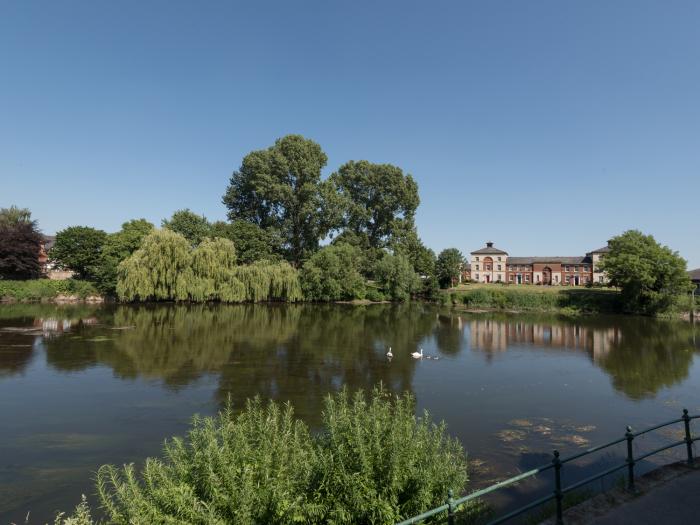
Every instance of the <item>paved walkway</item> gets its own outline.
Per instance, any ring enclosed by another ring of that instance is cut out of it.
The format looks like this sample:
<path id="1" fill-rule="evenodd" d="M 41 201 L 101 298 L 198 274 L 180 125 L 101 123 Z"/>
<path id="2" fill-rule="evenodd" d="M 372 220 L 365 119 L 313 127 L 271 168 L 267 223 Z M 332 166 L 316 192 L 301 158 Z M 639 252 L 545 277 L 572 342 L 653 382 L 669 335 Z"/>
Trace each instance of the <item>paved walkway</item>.
<path id="1" fill-rule="evenodd" d="M 638 478 L 635 483 L 639 493 L 633 494 L 622 488 L 612 490 L 596 496 L 578 505 L 564 510 L 564 525 L 651 525 L 700 524 L 700 464 L 695 468 L 688 467 L 683 461 L 658 468 Z M 555 525 L 555 517 L 544 520 L 541 525 Z"/>
<path id="2" fill-rule="evenodd" d="M 670 480 L 642 495 L 608 511 L 605 515 L 592 519 L 589 525 L 616 525 L 625 524 L 646 525 L 683 524 L 700 523 L 700 470 L 695 470 Z"/>

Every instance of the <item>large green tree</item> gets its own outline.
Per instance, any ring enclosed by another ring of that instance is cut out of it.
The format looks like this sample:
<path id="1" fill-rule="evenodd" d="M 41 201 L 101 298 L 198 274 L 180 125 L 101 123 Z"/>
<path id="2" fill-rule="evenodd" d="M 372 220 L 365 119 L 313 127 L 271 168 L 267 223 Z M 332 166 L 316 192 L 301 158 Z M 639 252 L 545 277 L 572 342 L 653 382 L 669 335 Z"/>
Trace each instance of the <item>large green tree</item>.
<path id="1" fill-rule="evenodd" d="M 461 252 L 456 248 L 449 248 L 444 250 L 438 255 L 436 265 L 436 272 L 440 286 L 446 288 L 456 285 L 459 281 L 460 274 L 464 264 L 464 258 Z"/>
<path id="2" fill-rule="evenodd" d="M 681 294 L 687 293 L 692 287 L 687 273 L 686 261 L 670 248 L 659 244 L 652 235 L 645 235 L 637 230 L 630 230 L 608 241 L 610 250 L 604 257 L 600 266 L 607 276 L 610 285 L 621 288 L 622 298 L 627 311 L 636 313 L 653 314 L 667 310 Z"/>
<path id="3" fill-rule="evenodd" d="M 256 224 L 281 240 L 285 256 L 297 266 L 318 249 L 319 241 L 326 236 L 333 227 L 337 214 L 337 205 L 332 204 L 333 193 L 327 182 L 321 181 L 321 170 L 326 165 L 327 157 L 318 144 L 299 135 L 289 135 L 277 140 L 273 146 L 263 150 L 254 151 L 245 156 L 239 169 L 232 174 L 223 202 L 228 209 L 228 216 L 231 221 L 242 220 Z"/>
<path id="4" fill-rule="evenodd" d="M 279 239 L 276 239 L 271 232 L 264 230 L 256 224 L 241 220 L 237 220 L 230 223 L 219 221 L 212 224 L 212 237 L 226 238 L 235 244 L 239 264 L 251 264 L 257 261 L 275 261 L 279 259 L 280 244 Z"/>
<path id="5" fill-rule="evenodd" d="M 205 239 L 212 236 L 212 226 L 206 217 L 197 214 L 188 209 L 182 209 L 173 213 L 171 219 L 162 221 L 162 227 L 180 234 L 186 238 L 190 242 L 192 246 L 196 246 Z"/>
<path id="6" fill-rule="evenodd" d="M 407 301 L 414 295 L 420 292 L 421 288 L 421 280 L 407 257 L 401 254 L 395 255 L 387 253 L 384 256 L 377 264 L 375 272 L 377 282 L 384 293 L 391 299 L 395 301 Z"/>
<path id="7" fill-rule="evenodd" d="M 415 212 L 419 204 L 418 187 L 411 175 L 405 175 L 400 168 L 389 164 L 377 164 L 362 160 L 347 162 L 328 178 L 340 197 L 343 205 L 342 229 L 346 232 L 351 232 L 362 248 L 382 248 L 387 246 L 398 230 L 413 228 Z"/>
<path id="8" fill-rule="evenodd" d="M 31 212 L 27 209 L 13 207 L 0 209 L 0 279 L 33 279 L 41 276 L 41 267 L 39 261 L 42 240 L 42 236 L 38 230 L 36 222 L 31 219 Z"/>
<path id="9" fill-rule="evenodd" d="M 73 271 L 78 278 L 89 280 L 95 279 L 100 265 L 102 249 L 108 235 L 104 231 L 85 226 L 71 226 L 57 233 L 55 243 L 49 254 L 51 259 L 57 266 Z"/>
<path id="10" fill-rule="evenodd" d="M 347 244 L 325 246 L 317 252 L 306 261 L 301 272 L 301 283 L 305 299 L 319 301 L 348 300 L 364 298 L 365 290 L 365 280 L 359 271 L 362 255 L 359 249 Z"/>
<path id="11" fill-rule="evenodd" d="M 154 225 L 144 219 L 137 219 L 123 223 L 120 231 L 108 235 L 102 248 L 101 257 L 96 274 L 96 282 L 98 287 L 103 293 L 111 295 L 116 294 L 117 274 L 118 265 L 132 254 L 139 248 L 143 238 L 153 231 Z"/>
<path id="12" fill-rule="evenodd" d="M 417 232 L 415 227 L 398 229 L 392 239 L 391 248 L 395 254 L 400 254 L 406 256 L 412 265 L 415 271 L 420 277 L 422 281 L 421 296 L 431 299 L 437 297 L 439 286 L 436 270 L 437 260 L 434 251 L 426 247 L 418 236 Z"/>

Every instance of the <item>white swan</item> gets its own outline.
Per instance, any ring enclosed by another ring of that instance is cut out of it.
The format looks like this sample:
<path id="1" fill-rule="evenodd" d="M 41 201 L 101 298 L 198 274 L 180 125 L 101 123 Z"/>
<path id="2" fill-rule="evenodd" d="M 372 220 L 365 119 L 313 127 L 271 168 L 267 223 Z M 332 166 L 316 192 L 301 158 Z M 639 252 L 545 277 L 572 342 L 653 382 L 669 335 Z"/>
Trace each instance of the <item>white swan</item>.
<path id="1" fill-rule="evenodd" d="M 417 359 L 422 359 L 423 357 L 423 350 L 424 349 L 420 348 L 420 352 L 414 352 L 410 355 L 414 358 Z"/>
<path id="2" fill-rule="evenodd" d="M 386 352 L 386 356 L 389 358 L 392 358 L 393 356 L 392 350 L 390 346 L 389 349 L 387 353 Z"/>

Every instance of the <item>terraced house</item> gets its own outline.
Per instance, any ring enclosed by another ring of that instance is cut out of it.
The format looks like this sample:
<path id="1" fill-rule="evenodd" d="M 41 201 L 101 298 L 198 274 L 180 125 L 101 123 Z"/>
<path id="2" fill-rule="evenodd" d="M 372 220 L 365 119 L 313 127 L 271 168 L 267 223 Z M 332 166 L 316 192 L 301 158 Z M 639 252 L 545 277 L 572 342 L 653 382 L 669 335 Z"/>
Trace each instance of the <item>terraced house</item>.
<path id="1" fill-rule="evenodd" d="M 587 253 L 583 256 L 539 256 L 529 257 L 511 256 L 505 251 L 495 247 L 492 242 L 487 242 L 484 248 L 471 252 L 467 277 L 476 282 L 489 283 L 497 282 L 515 284 L 582 286 L 594 283 L 605 284 L 606 277 L 599 267 L 601 259 L 610 250 L 607 246 Z"/>

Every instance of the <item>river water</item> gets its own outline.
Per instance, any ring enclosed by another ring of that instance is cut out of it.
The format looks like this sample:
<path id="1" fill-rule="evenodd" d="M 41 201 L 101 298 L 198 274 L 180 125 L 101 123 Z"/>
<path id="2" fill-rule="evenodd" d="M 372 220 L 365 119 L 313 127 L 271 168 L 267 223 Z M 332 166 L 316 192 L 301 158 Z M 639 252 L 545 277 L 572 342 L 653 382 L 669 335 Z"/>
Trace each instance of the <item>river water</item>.
<path id="1" fill-rule="evenodd" d="M 236 407 L 254 395 L 292 402 L 299 417 L 317 426 L 324 395 L 344 387 L 368 389 L 380 382 L 392 390 L 413 392 L 419 410 L 428 409 L 435 419 L 445 419 L 450 433 L 461 440 L 469 454 L 471 487 L 480 487 L 550 461 L 553 448 L 568 454 L 623 436 L 627 423 L 638 429 L 680 416 L 683 407 L 700 414 L 700 330 L 685 323 L 626 317 L 585 317 L 573 319 L 551 316 L 460 312 L 422 304 L 361 306 L 263 305 L 212 306 L 208 305 L 92 306 L 2 305 L 0 313 L 0 523 L 30 523 L 50 522 L 57 509 L 70 510 L 83 494 L 93 495 L 93 474 L 100 464 L 139 462 L 149 455 L 159 455 L 164 438 L 184 433 L 193 414 L 213 415 L 229 398 Z M 619 449 L 567 466 L 567 482 L 575 481 L 618 459 Z M 536 479 L 498 497 L 493 504 L 505 508 L 547 488 L 548 479 Z M 679 426 L 650 434 L 634 444 L 638 452 L 678 437 Z M 683 455 L 678 449 L 639 466 L 645 469 Z M 439 359 L 414 360 L 410 354 L 420 348 Z M 395 358 L 384 357 L 389 346 Z"/>

